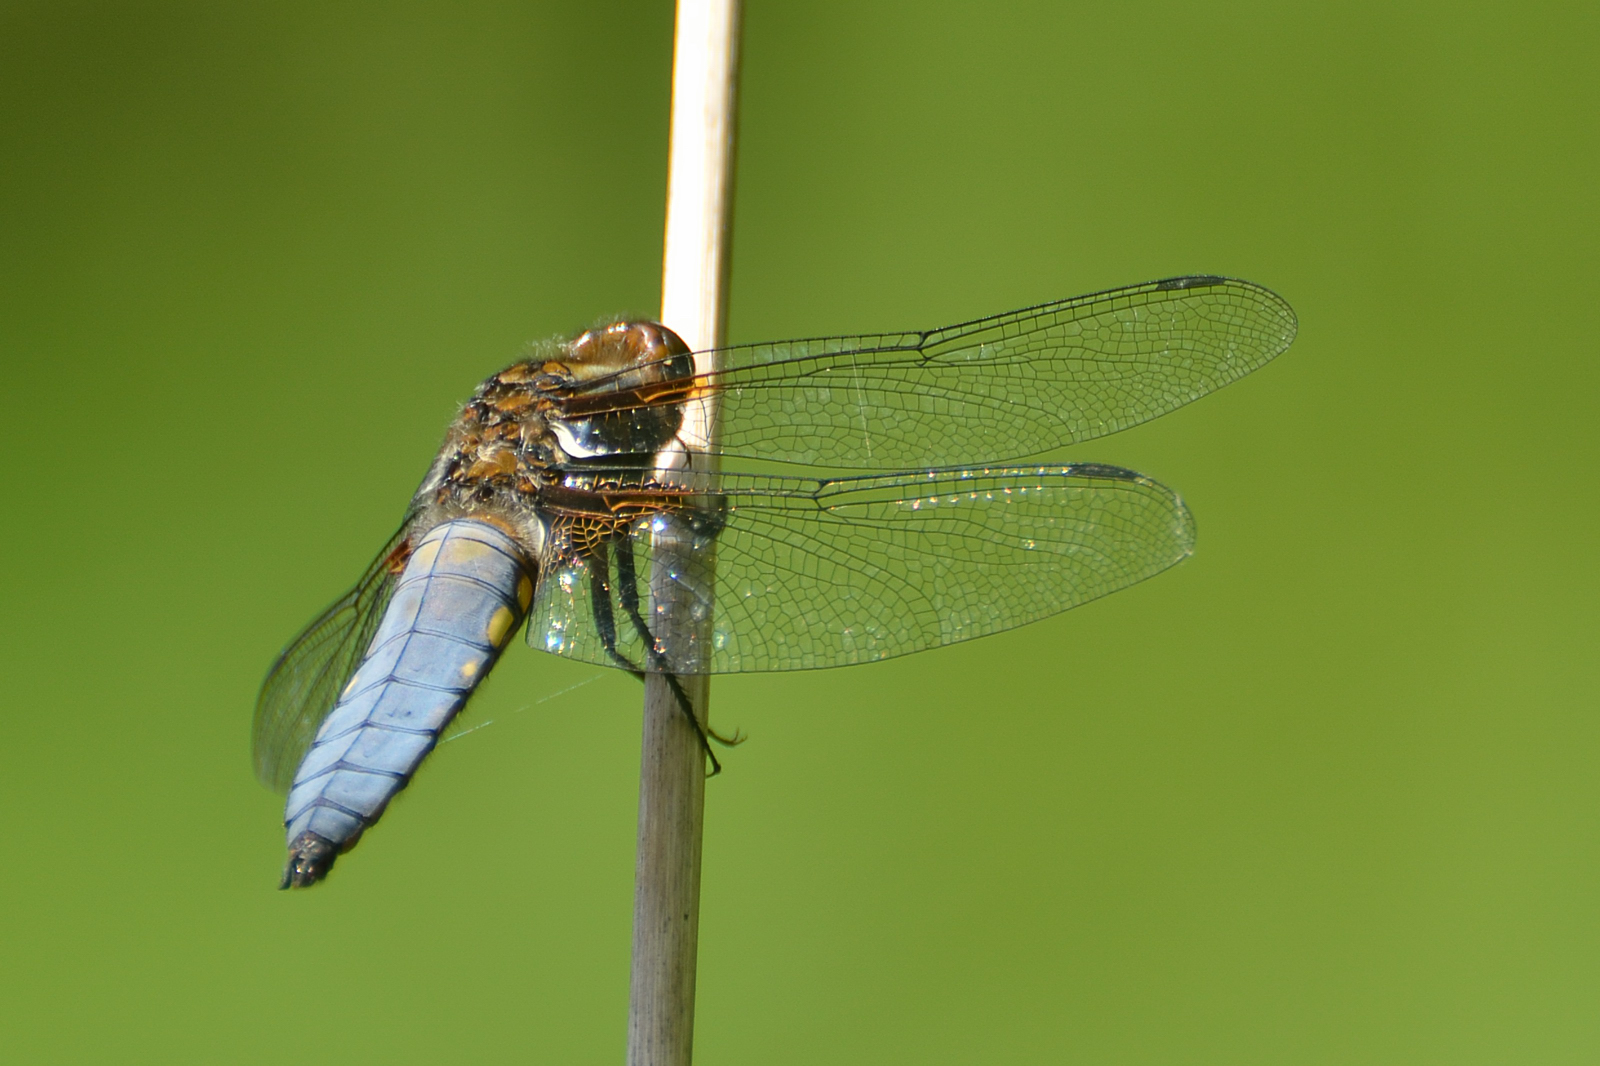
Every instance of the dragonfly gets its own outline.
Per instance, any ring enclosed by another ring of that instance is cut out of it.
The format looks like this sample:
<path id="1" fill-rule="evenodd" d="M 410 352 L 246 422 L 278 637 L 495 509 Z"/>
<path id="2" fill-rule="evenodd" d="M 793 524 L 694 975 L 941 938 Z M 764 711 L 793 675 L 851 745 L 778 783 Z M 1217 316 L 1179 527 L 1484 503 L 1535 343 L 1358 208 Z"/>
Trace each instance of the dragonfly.
<path id="1" fill-rule="evenodd" d="M 395 533 L 353 586 L 296 636 L 271 666 L 254 709 L 253 754 L 258 778 L 287 796 L 285 889 L 319 883 L 411 779 L 521 627 L 530 646 L 574 660 L 668 678 L 716 772 L 719 767 L 677 679 L 686 675 L 823 668 L 867 663 L 997 633 L 1070 609 L 1146 579 L 1185 559 L 1195 548 L 1194 519 L 1174 490 L 1118 465 L 1039 458 L 1171 412 L 1260 368 L 1292 344 L 1298 324 L 1290 305 L 1264 286 L 1214 275 L 1188 275 L 1114 289 L 931 330 L 745 344 L 695 354 L 663 324 L 621 319 L 540 346 L 478 387 L 453 423 Z"/>

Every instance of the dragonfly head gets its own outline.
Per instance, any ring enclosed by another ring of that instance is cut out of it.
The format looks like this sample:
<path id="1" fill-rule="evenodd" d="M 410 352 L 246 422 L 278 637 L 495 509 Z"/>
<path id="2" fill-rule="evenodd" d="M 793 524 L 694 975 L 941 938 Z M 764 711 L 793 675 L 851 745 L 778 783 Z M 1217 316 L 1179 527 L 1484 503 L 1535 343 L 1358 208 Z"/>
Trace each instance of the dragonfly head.
<path id="1" fill-rule="evenodd" d="M 561 362 L 564 396 L 556 402 L 549 423 L 563 449 L 575 459 L 652 454 L 667 445 L 682 424 L 682 402 L 688 397 L 694 378 L 694 362 L 688 347 L 673 331 L 658 323 L 646 321 L 620 321 L 582 333 L 568 344 L 566 356 Z"/>

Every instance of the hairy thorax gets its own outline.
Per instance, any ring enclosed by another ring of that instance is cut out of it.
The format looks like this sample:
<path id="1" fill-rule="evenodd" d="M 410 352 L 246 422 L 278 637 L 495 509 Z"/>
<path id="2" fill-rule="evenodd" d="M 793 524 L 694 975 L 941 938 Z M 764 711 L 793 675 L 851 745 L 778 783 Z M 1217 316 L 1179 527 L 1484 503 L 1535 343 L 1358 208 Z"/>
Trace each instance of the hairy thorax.
<path id="1" fill-rule="evenodd" d="M 518 539 L 536 562 L 545 555 L 552 534 L 549 498 L 570 489 L 589 490 L 641 484 L 662 450 L 670 447 L 682 424 L 681 404 L 670 401 L 688 396 L 694 365 L 686 344 L 666 327 L 647 321 L 621 321 L 590 330 L 569 341 L 549 347 L 485 380 L 462 408 L 415 499 L 410 540 L 443 521 L 471 516 L 497 525 Z"/>

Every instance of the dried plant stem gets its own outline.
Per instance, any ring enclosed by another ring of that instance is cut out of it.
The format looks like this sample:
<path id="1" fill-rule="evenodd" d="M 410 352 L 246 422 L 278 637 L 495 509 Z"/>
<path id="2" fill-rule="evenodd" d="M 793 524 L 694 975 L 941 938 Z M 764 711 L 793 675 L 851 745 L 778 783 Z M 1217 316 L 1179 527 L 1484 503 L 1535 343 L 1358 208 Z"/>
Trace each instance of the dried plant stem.
<path id="1" fill-rule="evenodd" d="M 631 1066 L 689 1066 L 692 1057 L 705 763 L 700 744 L 664 677 L 653 674 L 647 677 L 644 710 L 627 1063 Z M 732 193 L 739 26 L 739 0 L 679 0 L 676 22 L 667 209 L 661 318 L 699 354 L 723 343 Z M 716 441 L 716 405 L 704 399 L 689 403 L 684 438 Z M 708 677 L 701 673 L 680 678 L 701 723 L 707 722 Z M 654 574 L 651 593 L 665 609 L 668 628 L 697 624 L 672 617 L 671 590 Z M 712 580 L 711 559 L 700 560 L 706 582 Z M 702 618 L 700 644 L 709 637 L 710 618 Z M 702 357 L 697 355 L 697 372 L 713 369 Z"/>

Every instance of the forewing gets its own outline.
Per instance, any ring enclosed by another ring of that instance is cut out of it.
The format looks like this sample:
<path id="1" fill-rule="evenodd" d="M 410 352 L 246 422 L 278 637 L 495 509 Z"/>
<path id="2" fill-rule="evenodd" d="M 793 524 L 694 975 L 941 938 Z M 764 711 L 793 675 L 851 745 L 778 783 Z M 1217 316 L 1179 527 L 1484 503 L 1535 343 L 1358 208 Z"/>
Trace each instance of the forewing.
<path id="1" fill-rule="evenodd" d="M 798 463 L 830 469 L 913 469 L 1015 459 L 1110 434 L 1172 411 L 1259 368 L 1289 346 L 1297 332 L 1294 312 L 1281 297 L 1253 283 L 1210 275 L 1161 280 L 1052 303 L 929 332 L 815 339 L 727 348 L 718 353 L 722 369 L 696 379 L 700 387 L 720 394 L 719 453 L 727 456 Z M 610 387 L 603 378 L 584 387 L 589 396 Z M 637 398 L 618 396 L 620 408 Z"/>
<path id="2" fill-rule="evenodd" d="M 1194 544 L 1193 518 L 1173 491 L 1134 472 L 1093 463 L 1031 468 L 977 468 L 826 480 L 702 474 L 701 511 L 642 519 L 629 538 L 638 572 L 643 616 L 675 672 L 749 672 L 832 667 L 875 661 L 999 632 L 1058 613 L 1152 576 L 1188 556 Z M 614 665 L 598 636 L 589 593 L 595 563 L 548 572 L 530 614 L 529 643 L 548 651 L 600 665 Z M 626 618 L 616 581 L 614 545 L 609 570 L 619 650 L 634 663 L 651 668 L 645 643 Z M 651 585 L 684 601 L 672 618 L 710 611 L 709 640 L 699 645 L 671 628 Z M 701 572 L 714 544 L 714 581 Z"/>
<path id="3" fill-rule="evenodd" d="M 391 596 L 396 578 L 389 565 L 403 537 L 398 532 L 351 590 L 337 600 L 295 637 L 272 665 L 258 695 L 253 726 L 253 759 L 258 779 L 276 791 L 286 794 L 301 760 L 369 644 Z"/>

